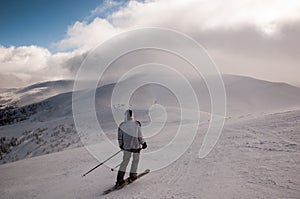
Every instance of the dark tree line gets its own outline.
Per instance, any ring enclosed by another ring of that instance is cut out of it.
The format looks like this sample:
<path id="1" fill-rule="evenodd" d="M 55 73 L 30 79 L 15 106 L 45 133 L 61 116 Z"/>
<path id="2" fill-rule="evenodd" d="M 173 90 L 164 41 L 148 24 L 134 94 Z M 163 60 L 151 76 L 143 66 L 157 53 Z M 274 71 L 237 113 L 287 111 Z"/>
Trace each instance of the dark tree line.
<path id="1" fill-rule="evenodd" d="M 10 152 L 13 147 L 18 145 L 18 139 L 14 137 L 13 137 L 10 139 L 5 137 L 1 137 L 0 140 L 0 159 L 2 159 L 4 154 L 6 154 Z"/>
<path id="2" fill-rule="evenodd" d="M 49 110 L 49 106 L 47 102 L 40 102 L 42 103 L 38 103 L 29 105 L 19 108 L 7 108 L 0 110 L 0 126 L 8 125 L 11 124 L 19 122 L 30 118 L 30 116 L 36 114 L 38 110 L 39 109 L 43 110 L 41 109 Z"/>

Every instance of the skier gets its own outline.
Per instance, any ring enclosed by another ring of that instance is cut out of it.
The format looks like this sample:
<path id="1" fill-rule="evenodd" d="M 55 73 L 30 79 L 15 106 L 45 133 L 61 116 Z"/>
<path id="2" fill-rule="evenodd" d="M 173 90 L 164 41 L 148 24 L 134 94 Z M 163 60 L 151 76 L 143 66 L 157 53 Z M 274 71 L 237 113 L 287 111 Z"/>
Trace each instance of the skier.
<path id="1" fill-rule="evenodd" d="M 132 154 L 133 158 L 130 171 L 129 180 L 129 181 L 133 181 L 137 179 L 137 169 L 139 161 L 140 151 L 142 149 L 146 149 L 147 145 L 143 138 L 141 131 L 141 126 L 140 122 L 133 119 L 133 111 L 129 109 L 125 111 L 125 120 L 119 125 L 118 132 L 118 138 L 119 146 L 123 152 L 123 160 L 120 166 L 117 177 L 116 187 L 120 187 L 121 186 L 125 183 L 124 178 L 127 166 L 131 157 Z"/>

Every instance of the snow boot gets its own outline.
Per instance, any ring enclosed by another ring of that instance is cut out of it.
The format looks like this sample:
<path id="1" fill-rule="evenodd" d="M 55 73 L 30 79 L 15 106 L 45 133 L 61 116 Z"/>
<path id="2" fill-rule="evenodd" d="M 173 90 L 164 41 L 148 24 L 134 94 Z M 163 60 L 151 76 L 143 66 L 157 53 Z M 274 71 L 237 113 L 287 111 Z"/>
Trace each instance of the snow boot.
<path id="1" fill-rule="evenodd" d="M 119 180 L 121 181 L 117 181 L 115 185 L 116 188 L 120 188 L 124 186 L 122 185 L 125 185 L 125 180 Z"/>
<path id="2" fill-rule="evenodd" d="M 128 181 L 131 182 L 132 182 L 137 179 L 137 173 L 130 173 L 130 175 Z"/>
<path id="3" fill-rule="evenodd" d="M 121 171 L 118 171 L 117 180 L 116 184 L 114 185 L 117 187 L 122 187 L 120 186 L 124 185 L 125 182 L 124 178 L 125 172 Z"/>

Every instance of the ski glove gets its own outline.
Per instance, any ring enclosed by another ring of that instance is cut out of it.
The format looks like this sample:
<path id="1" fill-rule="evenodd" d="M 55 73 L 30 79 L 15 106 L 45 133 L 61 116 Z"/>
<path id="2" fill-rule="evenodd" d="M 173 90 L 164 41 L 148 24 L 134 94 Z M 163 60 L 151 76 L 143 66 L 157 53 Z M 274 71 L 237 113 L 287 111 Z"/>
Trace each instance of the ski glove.
<path id="1" fill-rule="evenodd" d="M 146 149 L 147 147 L 147 145 L 145 141 L 142 145 L 142 149 Z"/>

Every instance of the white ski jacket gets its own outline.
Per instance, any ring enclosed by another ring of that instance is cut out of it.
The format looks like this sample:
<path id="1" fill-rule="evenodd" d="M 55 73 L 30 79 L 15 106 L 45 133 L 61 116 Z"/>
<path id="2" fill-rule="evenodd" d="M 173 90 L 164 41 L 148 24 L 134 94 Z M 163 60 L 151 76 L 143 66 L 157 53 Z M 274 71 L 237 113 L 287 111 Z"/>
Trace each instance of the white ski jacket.
<path id="1" fill-rule="evenodd" d="M 122 146 L 124 150 L 136 149 L 140 149 L 142 144 L 144 143 L 144 140 L 142 135 L 141 128 L 137 121 L 136 121 L 131 117 L 130 116 L 126 110 L 125 115 L 125 121 L 120 124 L 118 130 L 118 139 L 119 145 L 121 148 Z"/>

